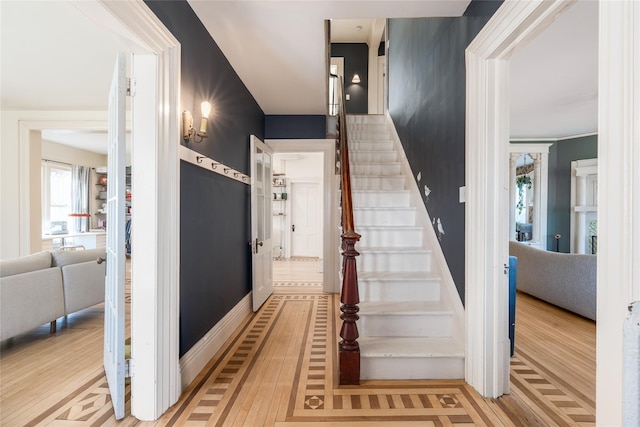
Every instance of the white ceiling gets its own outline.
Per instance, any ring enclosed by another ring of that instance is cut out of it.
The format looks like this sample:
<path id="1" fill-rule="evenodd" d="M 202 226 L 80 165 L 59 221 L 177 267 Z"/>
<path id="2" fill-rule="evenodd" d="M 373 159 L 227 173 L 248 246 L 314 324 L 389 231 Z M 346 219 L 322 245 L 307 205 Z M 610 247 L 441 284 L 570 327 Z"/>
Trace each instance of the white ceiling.
<path id="1" fill-rule="evenodd" d="M 266 114 L 325 114 L 325 50 L 324 19 L 338 20 L 332 34 L 341 41 L 353 41 L 349 35 L 340 35 L 340 23 L 353 27 L 351 19 L 424 16 L 459 16 L 467 7 L 469 0 L 417 1 L 196 1 L 189 2 Z M 82 15 L 73 5 L 65 1 L 20 1 L 0 0 L 0 48 L 0 109 L 8 110 L 106 110 L 108 87 L 118 44 Z M 597 128 L 593 108 L 581 106 L 580 100 L 593 104 L 597 87 L 593 84 L 597 67 L 597 8 L 589 1 L 581 0 L 557 21 L 567 28 L 554 33 L 552 27 L 513 58 L 513 89 L 512 130 L 515 137 L 563 136 L 591 132 Z M 572 116 L 581 120 L 582 124 L 573 124 Z M 363 38 L 369 30 L 363 23 Z M 572 113 L 562 106 L 572 107 Z"/>
<path id="2" fill-rule="evenodd" d="M 558 17 L 552 25 L 513 56 L 511 63 L 511 125 L 510 133 L 513 138 L 560 138 L 597 132 L 598 108 L 598 2 L 591 0 L 580 0 Z"/>

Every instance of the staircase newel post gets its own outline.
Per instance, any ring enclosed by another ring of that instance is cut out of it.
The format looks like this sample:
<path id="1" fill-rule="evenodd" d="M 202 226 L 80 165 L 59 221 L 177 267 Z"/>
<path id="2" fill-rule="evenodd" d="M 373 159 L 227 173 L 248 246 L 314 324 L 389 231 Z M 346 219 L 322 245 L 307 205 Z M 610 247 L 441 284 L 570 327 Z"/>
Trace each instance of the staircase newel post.
<path id="1" fill-rule="evenodd" d="M 353 231 L 348 231 L 342 234 L 343 264 L 343 277 L 341 297 L 341 318 L 343 322 L 340 333 L 342 339 L 339 343 L 339 385 L 359 385 L 360 375 L 360 351 L 357 339 L 359 335 L 356 322 L 359 318 L 358 311 L 359 298 L 356 263 L 356 258 L 359 254 L 355 249 L 355 245 L 361 236 Z"/>

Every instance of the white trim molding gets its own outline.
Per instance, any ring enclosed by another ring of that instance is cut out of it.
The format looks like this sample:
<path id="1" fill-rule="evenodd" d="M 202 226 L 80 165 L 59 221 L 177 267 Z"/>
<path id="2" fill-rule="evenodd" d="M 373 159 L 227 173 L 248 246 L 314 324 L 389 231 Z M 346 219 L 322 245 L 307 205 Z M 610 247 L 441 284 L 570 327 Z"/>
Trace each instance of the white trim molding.
<path id="1" fill-rule="evenodd" d="M 186 353 L 180 359 L 180 364 L 182 376 L 182 388 L 186 389 L 211 360 L 224 344 L 242 324 L 246 318 L 252 314 L 252 293 L 249 293 L 232 309 Z"/>
<path id="2" fill-rule="evenodd" d="M 424 240 L 426 245 L 432 252 L 432 258 L 435 262 L 436 266 L 436 270 L 440 275 L 441 281 L 442 297 L 448 306 L 454 313 L 454 318 L 452 330 L 452 334 L 457 342 L 463 343 L 465 335 L 465 310 L 437 236 L 436 235 L 428 210 L 421 196 L 417 181 L 412 178 L 413 174 L 403 146 L 392 118 L 388 110 L 385 114 L 388 128 L 391 129 L 391 135 L 394 142 L 395 149 L 399 153 L 402 170 L 402 174 L 406 177 L 410 177 L 408 186 L 411 193 L 412 205 L 416 207 L 416 216 L 418 225 L 422 226 L 424 230 Z"/>
<path id="3" fill-rule="evenodd" d="M 640 199 L 640 105 L 640 1 L 599 1 L 599 130 L 598 153 L 598 228 L 596 356 L 597 360 L 596 383 L 596 425 L 626 425 L 622 416 L 632 408 L 624 408 L 624 396 L 631 391 L 624 389 L 623 347 L 623 325 L 630 303 L 640 299 Z"/>
<path id="4" fill-rule="evenodd" d="M 506 277 L 502 272 L 507 252 L 506 211 L 495 197 L 505 189 L 507 176 L 501 163 L 506 163 L 509 95 L 508 90 L 508 60 L 514 51 L 545 28 L 572 2 L 559 0 L 514 1 L 506 0 L 467 50 L 467 97 L 466 156 L 467 160 L 466 261 L 467 341 L 466 380 L 485 397 L 496 397 L 508 391 L 508 356 L 504 346 L 507 334 L 505 311 L 507 306 Z M 640 226 L 640 198 L 633 196 L 640 193 L 640 85 L 640 1 L 601 1 L 599 27 L 599 134 L 598 155 L 599 197 L 598 223 L 597 322 L 596 425 L 623 425 L 623 323 L 629 303 L 640 298 Z"/>
<path id="5" fill-rule="evenodd" d="M 201 154 L 187 147 L 180 145 L 179 150 L 180 159 L 184 161 L 211 172 L 216 173 L 230 179 L 238 181 L 247 185 L 251 185 L 251 181 L 250 177 L 222 163 Z"/>
<path id="6" fill-rule="evenodd" d="M 509 134 L 509 59 L 513 52 L 548 26 L 571 2 L 563 1 L 514 1 L 506 0 L 466 50 L 467 77 L 466 152 L 466 206 L 465 213 L 466 245 L 465 249 L 466 263 L 465 281 L 467 334 L 466 343 L 465 376 L 467 382 L 485 397 L 495 398 L 509 391 L 508 286 L 507 265 L 508 267 L 509 214 L 508 152 Z"/>
<path id="7" fill-rule="evenodd" d="M 320 152 L 324 153 L 323 170 L 324 193 L 323 198 L 324 209 L 323 244 L 323 291 L 329 293 L 340 293 L 339 271 L 340 261 L 339 243 L 338 196 L 338 180 L 335 174 L 335 139 L 315 139 L 285 140 L 269 139 L 264 142 L 273 149 L 274 153 L 289 153 Z"/>

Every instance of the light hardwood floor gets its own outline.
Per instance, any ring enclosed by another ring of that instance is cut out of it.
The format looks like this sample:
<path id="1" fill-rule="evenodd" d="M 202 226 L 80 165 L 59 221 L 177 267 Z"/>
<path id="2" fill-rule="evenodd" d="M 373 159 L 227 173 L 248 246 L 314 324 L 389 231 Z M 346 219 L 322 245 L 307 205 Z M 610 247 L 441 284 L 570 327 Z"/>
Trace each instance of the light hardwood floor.
<path id="1" fill-rule="evenodd" d="M 347 426 L 512 425 L 593 425 L 595 386 L 595 324 L 524 295 L 518 295 L 516 355 L 512 360 L 512 393 L 497 400 L 483 399 L 462 381 L 366 381 L 359 387 L 338 387 L 336 379 L 336 346 L 339 323 L 338 298 L 320 291 L 279 288 L 257 314 L 249 316 L 172 408 L 156 423 L 141 423 L 131 416 L 120 422 L 114 421 L 102 367 L 102 306 L 96 306 L 59 321 L 58 334 L 49 337 L 46 326 L 2 343 L 0 360 L 1 402 L 0 425 L 5 426 L 165 425 L 272 426 Z"/>

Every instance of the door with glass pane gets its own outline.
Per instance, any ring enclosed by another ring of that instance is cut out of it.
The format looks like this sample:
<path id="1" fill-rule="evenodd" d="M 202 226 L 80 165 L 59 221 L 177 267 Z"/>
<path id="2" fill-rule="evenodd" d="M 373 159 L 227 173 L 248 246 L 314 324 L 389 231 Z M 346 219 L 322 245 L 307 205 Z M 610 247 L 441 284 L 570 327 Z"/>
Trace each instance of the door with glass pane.
<path id="1" fill-rule="evenodd" d="M 252 252 L 252 276 L 253 310 L 257 311 L 260 307 L 273 292 L 272 265 L 272 164 L 273 154 L 272 150 L 255 136 L 251 136 L 251 240 L 250 244 Z"/>

